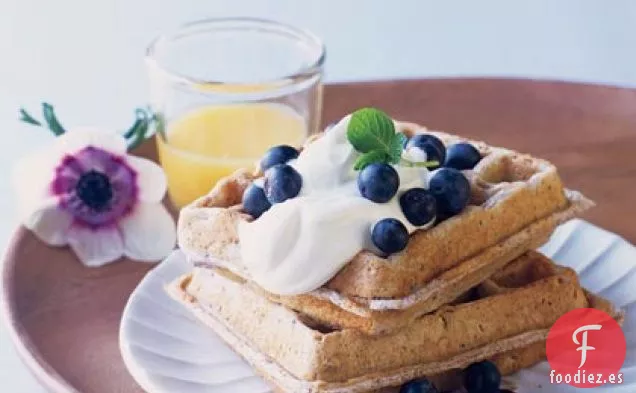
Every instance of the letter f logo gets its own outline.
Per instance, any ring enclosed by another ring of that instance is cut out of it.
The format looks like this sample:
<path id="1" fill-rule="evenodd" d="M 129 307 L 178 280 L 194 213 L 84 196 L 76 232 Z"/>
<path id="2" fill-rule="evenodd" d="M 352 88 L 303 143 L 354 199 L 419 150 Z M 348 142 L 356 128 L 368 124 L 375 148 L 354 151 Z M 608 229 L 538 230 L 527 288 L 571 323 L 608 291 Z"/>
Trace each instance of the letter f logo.
<path id="1" fill-rule="evenodd" d="M 589 330 L 601 330 L 602 325 L 588 325 L 582 326 L 575 330 L 572 336 L 572 339 L 575 344 L 580 345 L 576 350 L 581 352 L 581 362 L 578 368 L 580 368 L 585 364 L 586 360 L 587 350 L 595 350 L 596 348 L 587 345 L 588 333 Z M 577 335 L 582 332 L 582 343 L 577 339 Z"/>

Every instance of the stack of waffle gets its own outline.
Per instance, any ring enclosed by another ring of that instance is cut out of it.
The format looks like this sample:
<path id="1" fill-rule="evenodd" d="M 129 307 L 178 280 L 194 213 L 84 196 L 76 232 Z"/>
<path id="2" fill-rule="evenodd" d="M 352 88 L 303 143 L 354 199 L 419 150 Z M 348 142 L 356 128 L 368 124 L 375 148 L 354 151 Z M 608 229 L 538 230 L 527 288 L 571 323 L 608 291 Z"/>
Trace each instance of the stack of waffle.
<path id="1" fill-rule="evenodd" d="M 547 258 L 532 250 L 544 243 L 559 224 L 588 208 L 593 204 L 579 193 L 565 189 L 553 165 L 543 160 L 469 140 L 484 157 L 474 169 L 464 172 L 471 184 L 471 203 L 461 214 L 443 221 L 431 229 L 413 233 L 405 250 L 386 259 L 365 250 L 359 253 L 323 287 L 303 295 L 285 296 L 268 293 L 252 281 L 240 258 L 240 243 L 236 228 L 240 222 L 251 220 L 240 205 L 243 192 L 261 173 L 240 171 L 218 183 L 210 193 L 182 210 L 179 222 L 179 244 L 194 266 L 193 271 L 172 283 L 168 289 L 173 297 L 185 304 L 257 370 L 278 391 L 288 393 L 311 392 L 372 392 L 400 385 L 415 378 L 427 377 L 440 386 L 451 388 L 457 381 L 453 374 L 472 363 L 486 359 L 494 361 L 505 375 L 543 360 L 545 354 L 545 340 L 549 329 L 560 316 L 574 308 L 591 307 L 600 309 L 619 319 L 620 315 L 609 303 L 582 289 L 573 270 L 557 266 Z M 409 136 L 422 132 L 434 134 L 447 145 L 466 140 L 446 133 L 432 132 L 410 123 L 398 123 L 399 130 Z"/>

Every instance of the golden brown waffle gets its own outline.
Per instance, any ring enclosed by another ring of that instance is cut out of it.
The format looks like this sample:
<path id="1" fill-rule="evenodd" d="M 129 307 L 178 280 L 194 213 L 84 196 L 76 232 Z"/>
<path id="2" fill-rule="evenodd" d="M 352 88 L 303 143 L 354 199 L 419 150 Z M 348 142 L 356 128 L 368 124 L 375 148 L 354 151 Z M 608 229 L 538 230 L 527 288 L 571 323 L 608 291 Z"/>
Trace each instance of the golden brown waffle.
<path id="1" fill-rule="evenodd" d="M 505 376 L 512 374 L 524 368 L 530 367 L 545 359 L 545 340 L 519 349 L 508 351 L 492 357 L 488 359 L 496 364 L 501 374 Z M 426 376 L 436 387 L 439 391 L 446 392 L 455 391 L 460 388 L 463 378 L 462 370 L 458 369 L 453 369 L 434 375 Z M 369 393 L 399 393 L 400 387 L 389 387 L 371 390 Z M 511 388 L 514 392 L 514 386 L 503 380 L 502 388 Z M 275 388 L 274 390 L 279 393 L 286 393 L 282 390 Z"/>
<path id="2" fill-rule="evenodd" d="M 513 350 L 491 357 L 489 360 L 495 363 L 501 374 L 505 376 L 512 374 L 520 370 L 534 365 L 545 358 L 545 340 L 519 349 Z M 463 378 L 462 370 L 458 369 L 453 369 L 434 375 L 426 376 L 436 387 L 439 391 L 446 392 L 455 391 L 460 388 Z M 399 393 L 400 387 L 396 386 L 370 390 L 368 393 Z M 279 393 L 289 393 L 277 386 L 272 384 L 274 392 Z M 502 388 L 512 388 L 515 386 L 503 380 Z"/>
<path id="3" fill-rule="evenodd" d="M 194 283 L 191 275 L 183 276 L 171 285 L 168 292 L 187 306 L 282 392 L 345 392 L 349 393 L 366 392 L 389 386 L 396 386 L 416 377 L 438 375 L 483 359 L 504 356 L 498 360 L 511 369 L 529 363 L 506 358 L 503 354 L 529 347 L 535 348 L 545 340 L 549 328 L 564 312 L 581 307 L 597 307 L 619 316 L 607 302 L 585 292 L 580 286 L 573 270 L 556 266 L 540 254 L 530 252 L 516 260 L 479 286 L 470 301 L 444 307 L 433 313 L 422 316 L 398 331 L 388 335 L 370 336 L 355 329 L 332 329 L 319 324 L 304 315 L 268 300 L 243 282 L 230 279 L 214 270 L 208 269 L 209 279 L 204 283 Z"/>
<path id="4" fill-rule="evenodd" d="M 366 251 L 360 252 L 323 288 L 301 296 L 283 297 L 267 294 L 269 298 L 310 315 L 322 323 L 337 327 L 352 327 L 373 334 L 385 333 L 397 329 L 422 314 L 434 310 L 483 280 L 515 257 L 542 244 L 557 225 L 590 207 L 593 203 L 576 192 L 565 190 L 554 166 L 545 161 L 505 149 L 492 147 L 480 142 L 471 141 L 485 156 L 474 170 L 465 172 L 472 185 L 471 205 L 459 216 L 444 221 L 430 230 L 414 232 L 405 251 L 385 259 Z M 249 276 L 240 261 L 240 244 L 237 232 L 238 222 L 251 219 L 241 211 L 240 201 L 243 191 L 261 173 L 242 170 L 223 180 L 208 194 L 182 210 L 179 221 L 179 244 L 191 260 L 202 266 L 221 266 L 248 280 Z M 428 131 L 414 124 L 398 123 L 398 129 L 408 134 Z M 458 137 L 431 131 L 448 145 L 464 139 Z"/>
<path id="5" fill-rule="evenodd" d="M 322 288 L 307 294 L 295 296 L 280 296 L 269 293 L 261 289 L 253 283 L 249 283 L 253 289 L 270 300 L 279 303 L 300 312 L 325 325 L 336 328 L 354 328 L 369 334 L 385 334 L 403 327 L 421 315 L 435 310 L 441 306 L 448 303 L 487 278 L 527 250 L 536 248 L 545 242 L 557 224 L 571 217 L 579 207 L 573 206 L 564 211 L 534 222 L 522 231 L 466 260 L 427 283 L 408 297 L 397 299 L 379 299 L 349 298 L 327 288 Z M 193 272 L 193 282 L 206 279 L 206 271 L 210 266 L 203 264 Z M 228 271 L 221 271 L 234 280 L 242 279 Z"/>

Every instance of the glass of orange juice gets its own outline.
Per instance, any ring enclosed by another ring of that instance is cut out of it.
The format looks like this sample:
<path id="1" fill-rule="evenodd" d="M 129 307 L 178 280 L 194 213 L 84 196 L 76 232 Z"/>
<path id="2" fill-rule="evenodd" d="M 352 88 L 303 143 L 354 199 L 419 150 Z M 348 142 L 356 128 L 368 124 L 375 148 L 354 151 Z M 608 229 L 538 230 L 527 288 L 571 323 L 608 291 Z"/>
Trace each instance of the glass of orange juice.
<path id="1" fill-rule="evenodd" d="M 269 147 L 282 144 L 298 146 L 311 134 L 318 132 L 322 102 L 322 78 L 325 50 L 321 41 L 309 32 L 271 21 L 242 18 L 229 19 L 211 19 L 189 24 L 156 39 L 147 50 L 146 60 L 150 81 L 151 108 L 159 118 L 156 140 L 160 161 L 167 176 L 169 195 L 175 207 L 180 208 L 208 192 L 218 180 L 239 168 L 252 167 Z"/>

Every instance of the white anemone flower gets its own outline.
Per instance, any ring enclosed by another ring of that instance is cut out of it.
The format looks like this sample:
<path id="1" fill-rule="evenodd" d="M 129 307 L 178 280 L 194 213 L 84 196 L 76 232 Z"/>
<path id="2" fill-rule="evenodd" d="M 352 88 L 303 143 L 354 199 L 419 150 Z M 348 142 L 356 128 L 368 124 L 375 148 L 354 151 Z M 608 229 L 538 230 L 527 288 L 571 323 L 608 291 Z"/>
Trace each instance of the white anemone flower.
<path id="1" fill-rule="evenodd" d="M 157 261 L 169 254 L 175 246 L 176 234 L 174 220 L 161 202 L 166 191 L 166 179 L 163 170 L 152 161 L 127 154 L 127 143 L 122 135 L 91 129 L 76 129 L 65 133 L 55 139 L 52 145 L 23 159 L 15 166 L 13 176 L 21 222 L 42 241 L 53 246 L 70 246 L 83 264 L 90 267 L 97 267 L 116 260 L 122 256 L 141 261 Z"/>

